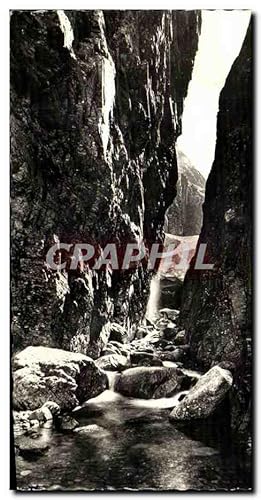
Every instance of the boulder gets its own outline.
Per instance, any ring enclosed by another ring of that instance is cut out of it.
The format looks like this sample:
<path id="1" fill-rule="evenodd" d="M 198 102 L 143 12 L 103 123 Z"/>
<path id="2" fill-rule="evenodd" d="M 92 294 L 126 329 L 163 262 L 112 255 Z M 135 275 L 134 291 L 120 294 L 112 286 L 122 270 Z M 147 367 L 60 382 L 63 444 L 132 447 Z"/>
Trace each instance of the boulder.
<path id="1" fill-rule="evenodd" d="M 179 315 L 179 310 L 175 309 L 167 308 L 168 307 L 160 309 L 159 313 L 161 317 L 166 318 L 172 321 L 176 321 Z"/>
<path id="2" fill-rule="evenodd" d="M 38 440 L 34 439 L 25 436 L 20 439 L 18 444 L 17 445 L 18 450 L 20 455 L 29 460 L 33 460 L 34 459 L 38 456 L 45 454 L 48 450 L 50 446 L 45 442 L 37 439 Z"/>
<path id="3" fill-rule="evenodd" d="M 101 437 L 105 437 L 109 435 L 110 434 L 108 430 L 96 424 L 90 424 L 82 427 L 78 427 L 73 431 L 76 433 L 80 435 L 93 436 L 100 438 Z"/>
<path id="4" fill-rule="evenodd" d="M 190 378 L 182 372 L 179 368 L 173 367 L 169 368 L 163 367 L 138 367 L 125 370 L 118 378 L 115 383 L 114 390 L 125 396 L 130 397 L 148 399 L 154 398 L 169 397 L 181 390 L 186 389 L 190 386 Z"/>
<path id="5" fill-rule="evenodd" d="M 160 330 L 155 330 L 150 331 L 140 342 L 142 343 L 140 344 L 145 346 L 147 343 L 148 347 L 150 343 L 151 344 L 156 345 L 160 343 L 162 336 L 162 332 L 158 331 Z"/>
<path id="6" fill-rule="evenodd" d="M 61 417 L 61 421 L 59 426 L 59 430 L 67 432 L 68 431 L 72 431 L 78 427 L 79 426 L 79 422 L 70 416 L 66 416 L 68 415 Z"/>
<path id="7" fill-rule="evenodd" d="M 123 344 L 119 342 L 115 341 L 110 341 L 108 344 L 108 348 L 114 349 L 115 350 L 120 354 L 124 355 L 128 353 L 130 349 L 129 346 L 129 344 Z"/>
<path id="8" fill-rule="evenodd" d="M 153 366 L 162 366 L 162 362 L 159 358 L 154 355 L 154 353 L 142 351 L 135 351 L 130 354 L 130 359 L 131 365 Z"/>
<path id="9" fill-rule="evenodd" d="M 126 329 L 122 326 L 116 323 L 111 323 L 110 328 L 109 341 L 115 341 L 123 344 L 129 342 L 128 334 L 127 333 Z"/>
<path id="10" fill-rule="evenodd" d="M 59 406 L 61 410 L 71 410 L 80 403 L 101 393 L 107 388 L 108 382 L 106 374 L 100 370 L 92 359 L 82 354 L 75 353 L 58 349 L 43 347 L 34 347 L 30 346 L 15 356 L 13 360 L 13 407 L 17 410 L 34 410 L 42 406 L 48 401 L 52 401 Z"/>
<path id="11" fill-rule="evenodd" d="M 18 436 L 23 434 L 29 430 L 31 426 L 31 421 L 30 423 L 29 417 L 31 413 L 30 411 L 13 411 L 13 426 L 14 436 Z"/>
<path id="12" fill-rule="evenodd" d="M 160 299 L 160 304 L 161 308 L 173 308 L 177 309 L 180 308 L 182 292 L 183 282 L 178 276 L 174 276 L 170 278 L 164 277 L 161 278 L 160 283 L 161 294 Z"/>
<path id="13" fill-rule="evenodd" d="M 50 410 L 47 406 L 43 405 L 42 407 L 36 410 L 32 411 L 30 415 L 29 416 L 29 420 L 38 420 L 39 422 L 39 424 L 43 424 L 48 421 L 53 421 L 53 416 Z"/>
<path id="14" fill-rule="evenodd" d="M 183 330 L 177 333 L 174 339 L 174 344 L 178 346 L 183 345 L 187 343 L 187 337 L 186 332 L 187 331 Z"/>
<path id="15" fill-rule="evenodd" d="M 179 346 L 181 347 L 177 347 L 173 350 L 169 351 L 165 351 L 159 354 L 160 359 L 163 361 L 173 361 L 171 362 L 183 361 L 185 358 L 187 354 L 188 350 L 188 346 Z"/>
<path id="16" fill-rule="evenodd" d="M 100 357 L 96 361 L 96 366 L 101 369 L 111 371 L 121 371 L 127 368 L 129 363 L 127 357 L 119 354 L 111 354 Z"/>
<path id="17" fill-rule="evenodd" d="M 171 322 L 170 322 L 164 327 L 163 331 L 163 335 L 164 339 L 169 340 L 170 340 L 174 339 L 177 333 L 177 328 L 175 324 Z"/>
<path id="18" fill-rule="evenodd" d="M 233 378 L 231 372 L 218 366 L 215 366 L 201 377 L 188 393 L 184 399 L 174 408 L 170 415 L 170 420 L 178 421 L 182 420 L 203 419 L 209 417 L 216 409 L 222 401 L 231 387 L 233 382 Z"/>

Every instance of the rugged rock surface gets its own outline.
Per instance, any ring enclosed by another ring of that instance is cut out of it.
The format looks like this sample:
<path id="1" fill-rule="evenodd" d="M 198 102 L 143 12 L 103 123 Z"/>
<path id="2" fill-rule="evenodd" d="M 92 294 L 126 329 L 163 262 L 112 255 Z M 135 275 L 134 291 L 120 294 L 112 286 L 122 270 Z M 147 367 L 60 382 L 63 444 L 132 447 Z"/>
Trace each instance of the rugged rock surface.
<path id="1" fill-rule="evenodd" d="M 110 355 L 105 355 L 100 357 L 96 362 L 96 366 L 97 366 L 101 369 L 111 371 L 120 371 L 126 369 L 128 366 L 128 360 L 126 356 L 123 356 L 119 354 L 108 354 Z"/>
<path id="2" fill-rule="evenodd" d="M 166 251 L 171 250 L 173 245 L 174 252 L 172 257 L 162 258 L 159 266 L 159 270 L 158 274 L 159 278 L 159 308 L 171 308 L 180 309 L 184 278 L 197 248 L 198 235 L 188 236 L 178 236 L 167 233 L 165 236 L 164 244 Z"/>
<path id="3" fill-rule="evenodd" d="M 115 242 L 119 245 L 142 240 L 161 242 L 165 211 L 174 199 L 177 167 L 174 142 L 181 130 L 181 114 L 196 51 L 201 17 L 197 11 L 61 11 L 13 11 L 11 18 L 11 90 L 12 230 L 12 331 L 15 350 L 30 345 L 44 345 L 98 355 L 106 342 L 109 321 L 116 321 L 127 327 L 141 319 L 148 296 L 150 276 L 143 266 L 126 273 L 112 272 L 108 269 L 95 272 L 81 266 L 73 270 L 52 271 L 45 263 L 46 252 L 55 243 L 94 242 L 97 248 L 107 242 Z"/>
<path id="4" fill-rule="evenodd" d="M 114 387 L 115 391 L 128 397 L 148 399 L 156 399 L 171 396 L 181 390 L 188 389 L 192 380 L 179 369 L 174 367 L 173 368 L 157 367 L 138 367 L 136 368 L 131 368 L 123 372 L 116 381 Z"/>
<path id="5" fill-rule="evenodd" d="M 61 410 L 71 410 L 81 402 L 96 396 L 107 388 L 108 382 L 106 374 L 99 369 L 95 364 L 93 360 L 84 355 L 51 348 L 35 347 L 30 346 L 15 356 L 13 362 L 13 380 L 14 384 L 13 391 L 13 406 L 15 410 L 34 410 L 42 406 L 46 402 L 51 401 L 58 404 Z"/>
<path id="6" fill-rule="evenodd" d="M 234 387 L 231 393 L 232 425 L 234 430 L 241 432 L 245 415 L 249 413 L 251 386 L 251 287 L 252 195 L 252 145 L 251 141 L 252 113 L 252 38 L 250 26 L 240 53 L 233 65 L 220 96 L 217 126 L 217 138 L 215 158 L 206 186 L 203 227 L 198 242 L 207 244 L 207 261 L 214 264 L 214 270 L 204 271 L 190 271 L 186 274 L 181 311 L 181 322 L 190 338 L 191 354 L 197 365 L 205 370 L 222 361 L 225 366 L 232 367 L 234 378 Z M 250 348 L 248 359 L 247 342 Z"/>
<path id="7" fill-rule="evenodd" d="M 230 372 L 219 367 L 220 366 L 215 366 L 202 376 L 182 400 L 172 411 L 170 415 L 170 420 L 181 420 L 183 421 L 197 419 L 203 419 L 209 417 L 217 408 L 224 398 L 231 387 L 233 382 L 233 378 Z"/>
<path id="8" fill-rule="evenodd" d="M 200 233 L 202 225 L 203 215 L 202 206 L 204 201 L 205 187 L 205 179 L 183 152 L 176 148 L 177 156 L 179 178 L 176 186 L 177 194 L 173 202 L 168 209 L 166 214 L 165 231 L 168 233 L 179 236 L 192 236 Z"/>
<path id="9" fill-rule="evenodd" d="M 50 447 L 49 443 L 44 442 L 40 442 L 33 439 L 31 439 L 27 437 L 23 437 L 19 439 L 18 447 L 19 453 L 26 459 L 30 461 L 31 460 L 35 460 L 35 458 L 42 455 L 46 453 Z"/>

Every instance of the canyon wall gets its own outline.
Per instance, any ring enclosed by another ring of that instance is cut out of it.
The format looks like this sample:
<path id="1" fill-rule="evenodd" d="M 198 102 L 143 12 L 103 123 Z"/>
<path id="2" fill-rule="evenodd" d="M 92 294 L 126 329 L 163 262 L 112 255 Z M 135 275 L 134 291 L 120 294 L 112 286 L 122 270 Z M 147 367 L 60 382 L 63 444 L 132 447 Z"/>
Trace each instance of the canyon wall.
<path id="1" fill-rule="evenodd" d="M 177 154 L 178 170 L 179 178 L 176 186 L 177 194 L 173 202 L 167 211 L 166 215 L 165 232 L 179 236 L 190 236 L 199 234 L 202 226 L 203 215 L 202 206 L 204 200 L 205 188 L 205 179 L 197 169 L 193 165 L 187 156 L 177 148 L 176 150 Z"/>
<path id="2" fill-rule="evenodd" d="M 245 433 L 250 421 L 251 369 L 251 340 L 252 336 L 251 313 L 251 294 L 252 202 L 252 146 L 251 142 L 252 112 L 252 38 L 250 25 L 240 53 L 232 67 L 220 96 L 217 124 L 217 139 L 214 163 L 206 185 L 205 203 L 203 209 L 203 225 L 198 243 L 207 243 L 206 262 L 214 264 L 214 270 L 194 271 L 192 266 L 186 275 L 182 298 L 181 321 L 185 328 L 190 341 L 192 359 L 196 365 L 205 370 L 219 362 L 231 369 L 234 376 L 234 384 L 231 396 L 232 427 L 235 431 Z"/>
<path id="3" fill-rule="evenodd" d="M 11 209 L 12 330 L 14 350 L 20 349 L 28 345 L 44 345 L 74 350 L 97 356 L 108 335 L 110 321 L 119 322 L 131 332 L 143 315 L 149 292 L 150 275 L 145 266 L 123 273 L 107 269 L 99 271 L 78 267 L 74 270 L 53 271 L 45 263 L 46 252 L 55 243 L 93 242 L 98 247 L 109 241 L 118 243 L 162 240 L 165 211 L 174 199 L 177 176 L 175 141 L 181 131 L 181 115 L 197 47 L 201 15 L 196 11 L 14 11 L 11 16 Z"/>

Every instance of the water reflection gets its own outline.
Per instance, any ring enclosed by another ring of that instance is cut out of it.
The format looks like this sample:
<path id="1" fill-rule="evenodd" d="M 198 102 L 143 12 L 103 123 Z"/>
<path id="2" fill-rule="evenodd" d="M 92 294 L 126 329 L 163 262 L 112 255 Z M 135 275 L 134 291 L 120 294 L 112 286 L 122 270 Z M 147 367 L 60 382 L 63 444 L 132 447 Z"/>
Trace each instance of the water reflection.
<path id="1" fill-rule="evenodd" d="M 169 408 L 156 406 L 156 402 L 151 403 L 134 400 L 129 400 L 109 391 L 101 397 L 96 398 L 74 413 L 81 426 L 95 424 L 100 427 L 93 428 L 93 432 L 64 434 L 56 432 L 47 434 L 43 428 L 43 439 L 49 439 L 50 448 L 47 454 L 31 462 L 17 456 L 17 476 L 19 489 L 54 489 L 117 490 L 128 489 L 187 490 L 246 489 L 249 485 L 249 478 L 246 470 L 242 473 L 237 456 L 228 448 L 228 453 L 224 453 L 222 446 L 216 442 L 213 429 L 204 428 L 194 429 L 178 429 L 168 422 Z"/>

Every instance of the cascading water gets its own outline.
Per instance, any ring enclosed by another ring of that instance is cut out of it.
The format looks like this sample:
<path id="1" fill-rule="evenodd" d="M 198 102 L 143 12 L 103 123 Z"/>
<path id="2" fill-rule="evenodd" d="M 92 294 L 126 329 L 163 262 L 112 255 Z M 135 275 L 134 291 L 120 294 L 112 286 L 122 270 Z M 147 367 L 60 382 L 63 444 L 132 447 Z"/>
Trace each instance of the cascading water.
<path id="1" fill-rule="evenodd" d="M 160 295 L 160 278 L 158 274 L 157 274 L 153 276 L 153 277 L 150 284 L 150 290 L 149 297 L 147 305 L 145 317 L 150 321 L 152 321 L 152 322 L 156 320 L 158 316 L 159 307 Z"/>

